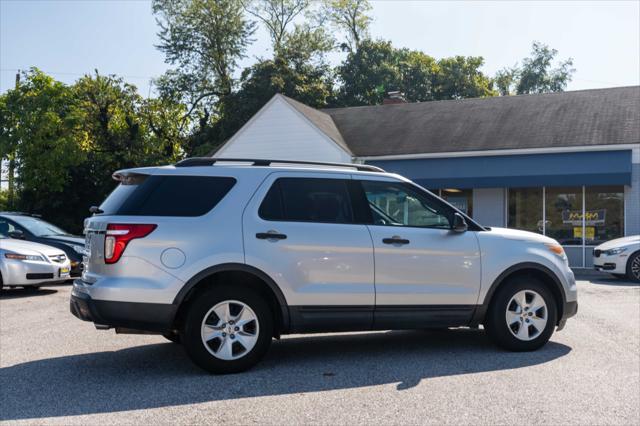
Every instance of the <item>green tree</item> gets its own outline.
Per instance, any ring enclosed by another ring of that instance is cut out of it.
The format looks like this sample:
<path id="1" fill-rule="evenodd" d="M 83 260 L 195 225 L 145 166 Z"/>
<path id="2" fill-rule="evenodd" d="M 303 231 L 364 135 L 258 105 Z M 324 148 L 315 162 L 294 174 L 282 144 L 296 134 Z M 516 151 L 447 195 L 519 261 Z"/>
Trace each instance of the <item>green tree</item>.
<path id="1" fill-rule="evenodd" d="M 456 56 L 449 58 L 444 58 L 438 61 L 438 68 L 434 82 L 434 99 L 438 100 L 472 98 L 494 96 L 497 94 L 493 89 L 493 84 L 491 79 L 483 73 L 480 69 L 484 63 L 483 57 L 470 57 Z"/>
<path id="2" fill-rule="evenodd" d="M 492 87 L 492 80 L 480 71 L 483 61 L 482 57 L 465 57 L 459 56 L 437 60 L 422 52 L 395 48 L 387 41 L 364 40 L 357 51 L 349 53 L 342 65 L 337 68 L 338 79 L 341 83 L 335 104 L 340 106 L 371 105 L 381 104 L 389 91 L 403 91 L 408 101 L 417 102 L 436 100 L 491 96 L 496 94 Z"/>
<path id="3" fill-rule="evenodd" d="M 164 53 L 166 62 L 176 67 L 156 81 L 160 93 L 165 97 L 175 101 L 179 100 L 189 106 L 185 118 L 195 114 L 200 118 L 196 121 L 203 125 L 207 125 L 212 114 L 216 114 L 217 103 L 232 92 L 234 84 L 233 74 L 237 67 L 238 61 L 245 56 L 245 52 L 255 28 L 255 23 L 246 19 L 242 0 L 153 0 L 152 9 L 160 29 L 159 33 L 160 43 L 157 47 Z"/>
<path id="4" fill-rule="evenodd" d="M 44 74 L 35 67 L 29 71 L 22 73 L 23 81 L 18 88 L 10 90 L 3 95 L 0 104 L 0 157 L 5 158 L 12 154 L 16 156 L 18 186 L 29 188 L 45 188 L 49 191 L 60 192 L 64 187 L 69 175 L 69 169 L 83 159 L 87 146 L 87 136 L 81 125 L 82 121 L 76 110 L 72 91 L 65 85 Z"/>
<path id="5" fill-rule="evenodd" d="M 272 47 L 275 54 L 282 48 L 288 33 L 288 27 L 293 24 L 294 19 L 298 16 L 304 13 L 309 6 L 310 0 L 245 0 L 244 5 L 246 11 L 261 21 L 268 31 L 272 41 Z"/>
<path id="6" fill-rule="evenodd" d="M 400 89 L 401 77 L 397 61 L 398 57 L 396 49 L 387 41 L 380 41 L 364 40 L 358 50 L 350 52 L 345 60 L 337 69 L 337 73 L 340 84 L 336 102 L 337 106 L 352 106 L 380 104 L 388 91 Z"/>
<path id="7" fill-rule="evenodd" d="M 183 156 L 185 139 L 178 126 L 178 118 L 185 114 L 185 106 L 165 100 L 144 100 L 134 87 L 113 76 L 85 76 L 71 86 L 60 83 L 36 69 L 23 73 L 23 83 L 16 89 L 10 90 L 0 97 L 0 153 L 4 158 L 9 151 L 16 155 L 18 200 L 12 208 L 37 213 L 68 230 L 78 232 L 82 230 L 82 219 L 88 215 L 88 207 L 101 202 L 115 185 L 110 176 L 117 169 L 136 166 L 163 164 L 177 160 Z"/>
<path id="8" fill-rule="evenodd" d="M 518 79 L 518 73 L 519 71 L 516 64 L 516 66 L 510 68 L 506 67 L 502 69 L 497 72 L 494 78 L 494 83 L 498 92 L 502 96 L 506 96 L 512 94 L 516 83 Z"/>
<path id="9" fill-rule="evenodd" d="M 362 41 L 369 38 L 369 29 L 372 19 L 370 14 L 371 6 L 368 0 L 324 0 L 321 14 L 326 16 L 336 29 L 346 33 L 346 42 L 342 44 L 343 49 L 352 52 L 358 50 Z"/>
<path id="10" fill-rule="evenodd" d="M 570 58 L 559 63 L 556 68 L 552 68 L 552 62 L 558 54 L 557 49 L 551 49 L 546 45 L 539 42 L 533 42 L 531 56 L 523 60 L 523 64 L 519 71 L 519 80 L 516 87 L 517 94 L 559 92 L 564 91 L 574 72 L 573 64 L 573 60 Z"/>
<path id="11" fill-rule="evenodd" d="M 572 58 L 558 62 L 556 68 L 552 66 L 559 52 L 539 42 L 533 42 L 530 57 L 523 59 L 522 66 L 517 65 L 499 70 L 493 79 L 500 95 L 541 93 L 560 92 L 565 90 L 575 71 Z"/>

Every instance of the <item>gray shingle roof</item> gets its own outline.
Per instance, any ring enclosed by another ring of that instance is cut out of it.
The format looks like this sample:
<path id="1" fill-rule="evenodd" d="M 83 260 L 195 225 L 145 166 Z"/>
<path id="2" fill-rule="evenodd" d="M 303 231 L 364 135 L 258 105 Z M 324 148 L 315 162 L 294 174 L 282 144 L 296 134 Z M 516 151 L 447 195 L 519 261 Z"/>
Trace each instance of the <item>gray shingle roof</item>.
<path id="1" fill-rule="evenodd" d="M 627 144 L 640 144 L 640 86 L 634 86 L 558 93 L 387 105 L 328 109 L 319 111 L 287 98 L 296 108 L 341 146 L 346 146 L 354 156 L 372 156 L 485 150 L 538 148 Z"/>

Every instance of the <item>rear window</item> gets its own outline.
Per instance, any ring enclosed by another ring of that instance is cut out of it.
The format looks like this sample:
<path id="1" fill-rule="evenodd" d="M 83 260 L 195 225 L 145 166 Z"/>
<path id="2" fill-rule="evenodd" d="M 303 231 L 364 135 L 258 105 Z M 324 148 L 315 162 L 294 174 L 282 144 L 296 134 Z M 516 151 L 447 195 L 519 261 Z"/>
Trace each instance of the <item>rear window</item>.
<path id="1" fill-rule="evenodd" d="M 132 179 L 128 179 L 113 191 L 100 207 L 104 214 L 109 215 L 160 216 L 182 216 L 193 217 L 203 215 L 210 211 L 219 203 L 235 184 L 236 179 L 229 177 L 189 176 L 176 176 L 156 175 L 148 176 L 138 175 Z"/>
<path id="2" fill-rule="evenodd" d="M 263 219 L 277 221 L 298 221 L 328 223 L 353 223 L 353 217 L 349 194 L 346 182 L 340 179 L 296 178 L 280 178 L 273 184 L 260 207 L 259 214 Z"/>

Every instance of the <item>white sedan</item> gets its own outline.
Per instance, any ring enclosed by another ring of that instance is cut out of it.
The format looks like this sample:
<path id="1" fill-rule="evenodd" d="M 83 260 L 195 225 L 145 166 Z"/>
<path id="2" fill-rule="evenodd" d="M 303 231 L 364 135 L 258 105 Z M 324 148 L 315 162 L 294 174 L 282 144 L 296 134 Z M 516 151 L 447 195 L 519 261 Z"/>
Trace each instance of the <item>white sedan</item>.
<path id="1" fill-rule="evenodd" d="M 596 247 L 593 252 L 593 259 L 594 269 L 610 273 L 619 278 L 625 278 L 633 281 L 640 282 L 640 235 L 625 237 L 608 241 Z"/>
<path id="2" fill-rule="evenodd" d="M 6 235 L 0 234 L 0 286 L 16 286 L 37 288 L 43 285 L 63 282 L 69 279 L 70 269 L 70 261 L 61 249 L 41 244 L 8 238 Z"/>

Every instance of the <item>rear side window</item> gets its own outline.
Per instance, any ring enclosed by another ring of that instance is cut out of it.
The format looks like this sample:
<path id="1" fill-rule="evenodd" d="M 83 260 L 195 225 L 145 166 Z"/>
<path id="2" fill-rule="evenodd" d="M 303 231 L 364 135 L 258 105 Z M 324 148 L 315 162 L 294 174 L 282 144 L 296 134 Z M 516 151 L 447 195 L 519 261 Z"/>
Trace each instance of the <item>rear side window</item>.
<path id="1" fill-rule="evenodd" d="M 353 216 L 346 180 L 336 179 L 306 178 L 281 178 L 276 180 L 263 201 L 259 209 L 259 216 L 265 220 L 282 221 L 295 221 L 329 223 L 354 223 Z"/>
<path id="2" fill-rule="evenodd" d="M 179 216 L 192 217 L 204 215 L 215 207 L 231 189 L 236 182 L 234 178 L 228 177 L 151 175 L 153 176 L 138 176 L 134 179 L 130 179 L 116 188 L 100 207 L 104 214 L 111 215 L 158 216 Z"/>

